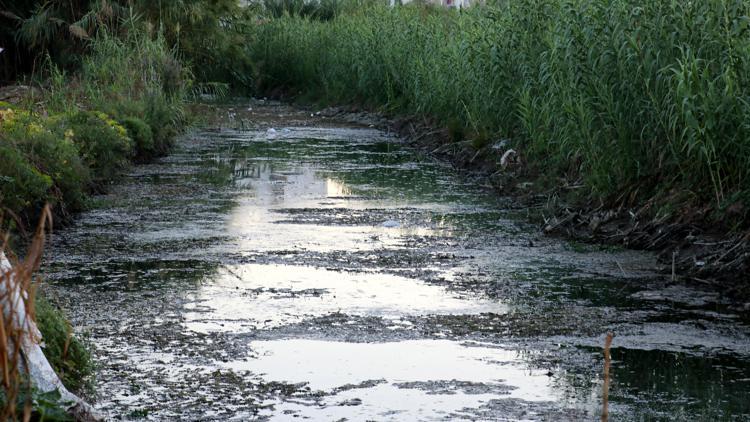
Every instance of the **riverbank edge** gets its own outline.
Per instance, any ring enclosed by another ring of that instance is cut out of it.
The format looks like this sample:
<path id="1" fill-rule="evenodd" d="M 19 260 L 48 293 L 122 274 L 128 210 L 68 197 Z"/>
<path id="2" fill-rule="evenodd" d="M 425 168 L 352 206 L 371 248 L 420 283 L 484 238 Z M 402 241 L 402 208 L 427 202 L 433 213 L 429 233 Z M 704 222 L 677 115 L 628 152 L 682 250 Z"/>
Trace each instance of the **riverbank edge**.
<path id="1" fill-rule="evenodd" d="M 78 396 L 91 403 L 96 402 L 96 364 L 93 359 L 93 344 L 89 342 L 87 332 L 77 333 L 70 321 L 67 311 L 60 303 L 56 295 L 50 292 L 42 278 L 38 278 L 34 299 L 33 314 L 44 343 L 42 351 L 65 387 Z M 154 162 L 171 154 L 175 140 L 195 127 L 194 114 L 187 113 L 166 128 L 169 132 L 162 140 L 163 148 L 145 153 L 128 123 L 135 118 L 130 116 L 115 120 L 95 108 L 81 108 L 76 113 L 91 115 L 106 123 L 114 130 L 121 130 L 132 145 L 131 153 L 123 156 L 124 162 L 97 183 L 88 183 L 81 187 L 84 202 L 79 206 L 72 206 L 61 196 L 54 197 L 54 203 L 46 202 L 50 207 L 50 231 L 54 220 L 54 229 L 63 230 L 77 221 L 81 213 L 96 207 L 97 196 L 107 193 L 110 185 L 117 183 L 119 178 L 132 168 Z M 23 112 L 27 118 L 24 124 L 37 124 L 45 131 L 43 120 L 50 120 L 57 115 L 49 112 L 46 108 L 51 93 L 42 86 L 24 85 L 17 81 L 12 84 L 0 87 L 0 111 L 9 110 Z M 0 204 L 0 216 L 14 223 L 0 226 L 0 234 L 4 235 L 2 246 L 12 259 L 22 259 L 26 254 L 22 253 L 30 244 L 35 227 L 32 222 L 39 219 L 39 209 L 31 206 L 17 211 L 6 208 Z M 34 404 L 33 412 L 50 417 L 49 412 L 70 415 L 78 420 L 80 415 L 73 413 L 79 408 L 68 408 L 68 403 L 58 399 L 53 395 L 48 397 L 33 389 L 30 398 Z M 67 157 L 52 157 L 59 160 Z M 117 106 L 117 102 L 112 102 L 113 107 Z M 193 103 L 185 102 L 185 107 Z M 56 114 L 68 117 L 65 113 Z"/>
<path id="2" fill-rule="evenodd" d="M 613 207 L 603 203 L 595 204 L 564 199 L 569 191 L 583 188 L 557 180 L 550 185 L 543 175 L 527 171 L 523 152 L 501 147 L 496 144 L 476 149 L 471 141 L 453 142 L 448 127 L 429 117 L 410 115 L 390 115 L 352 105 L 329 106 L 318 110 L 305 104 L 295 104 L 292 98 L 282 98 L 282 100 L 313 111 L 315 115 L 373 127 L 394 133 L 411 146 L 428 155 L 449 163 L 455 168 L 489 188 L 499 195 L 510 196 L 531 211 L 529 216 L 543 234 L 591 244 L 649 251 L 655 254 L 659 265 L 658 271 L 672 282 L 711 288 L 746 311 L 750 309 L 750 286 L 746 274 L 750 273 L 750 230 L 735 232 L 700 219 L 700 215 L 692 215 L 681 219 L 672 215 L 661 217 L 654 214 L 654 203 L 648 202 L 629 207 Z"/>

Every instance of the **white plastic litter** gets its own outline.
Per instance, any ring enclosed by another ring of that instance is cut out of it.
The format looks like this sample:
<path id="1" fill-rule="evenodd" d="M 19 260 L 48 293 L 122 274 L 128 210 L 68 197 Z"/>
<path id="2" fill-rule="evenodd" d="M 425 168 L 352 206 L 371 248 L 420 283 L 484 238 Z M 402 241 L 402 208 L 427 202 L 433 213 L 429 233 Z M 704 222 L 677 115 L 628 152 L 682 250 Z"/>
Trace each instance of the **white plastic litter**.
<path id="1" fill-rule="evenodd" d="M 71 403 L 68 410 L 77 420 L 86 421 L 99 421 L 105 419 L 87 403 L 67 390 L 45 357 L 41 348 L 42 341 L 41 334 L 33 320 L 27 318 L 25 304 L 19 286 L 13 283 L 12 279 L 7 283 L 0 283 L 0 293 L 6 296 L 8 287 L 13 290 L 9 295 L 11 301 L 2 303 L 4 318 L 13 318 L 17 327 L 21 328 L 27 334 L 22 337 L 21 351 L 24 358 L 19 361 L 20 370 L 27 370 L 33 386 L 41 392 L 59 391 L 61 399 Z M 12 267 L 4 253 L 0 250 L 0 274 L 5 281 L 5 274 L 11 274 Z"/>
<path id="2" fill-rule="evenodd" d="M 510 149 L 505 152 L 501 158 L 500 163 L 503 168 L 507 167 L 510 162 L 515 158 L 517 154 L 515 150 L 511 149 Z"/>

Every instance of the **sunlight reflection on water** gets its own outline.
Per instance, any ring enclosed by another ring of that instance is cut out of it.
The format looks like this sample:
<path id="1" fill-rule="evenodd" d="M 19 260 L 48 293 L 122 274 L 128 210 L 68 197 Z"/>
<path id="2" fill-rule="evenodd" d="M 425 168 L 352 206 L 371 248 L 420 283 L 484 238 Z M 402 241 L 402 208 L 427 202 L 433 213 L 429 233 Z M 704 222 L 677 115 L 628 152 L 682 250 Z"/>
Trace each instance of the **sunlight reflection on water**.
<path id="1" fill-rule="evenodd" d="M 277 405 L 274 420 L 289 420 L 300 417 L 308 417 L 317 420 L 329 420 L 373 418 L 380 420 L 420 420 L 449 416 L 465 408 L 478 407 L 492 400 L 517 399 L 528 401 L 549 401 L 555 396 L 550 380 L 542 371 L 526 369 L 516 352 L 505 350 L 494 345 L 472 342 L 462 343 L 444 340 L 421 340 L 381 343 L 350 343 L 295 339 L 253 342 L 251 348 L 255 356 L 246 362 L 234 362 L 227 365 L 230 369 L 261 374 L 265 380 L 294 383 L 308 383 L 309 388 L 334 394 L 324 396 L 319 406 L 312 406 L 289 402 Z"/>
<path id="2" fill-rule="evenodd" d="M 448 292 L 445 287 L 428 284 L 420 280 L 400 276 L 370 272 L 354 272 L 336 271 L 300 266 L 250 264 L 223 268 L 212 283 L 203 287 L 186 308 L 185 324 L 189 329 L 200 332 L 211 331 L 240 331 L 244 328 L 269 328 L 299 322 L 306 318 L 317 317 L 344 310 L 348 315 L 375 316 L 386 318 L 397 318 L 408 315 L 502 313 L 507 311 L 507 306 L 499 302 Z"/>

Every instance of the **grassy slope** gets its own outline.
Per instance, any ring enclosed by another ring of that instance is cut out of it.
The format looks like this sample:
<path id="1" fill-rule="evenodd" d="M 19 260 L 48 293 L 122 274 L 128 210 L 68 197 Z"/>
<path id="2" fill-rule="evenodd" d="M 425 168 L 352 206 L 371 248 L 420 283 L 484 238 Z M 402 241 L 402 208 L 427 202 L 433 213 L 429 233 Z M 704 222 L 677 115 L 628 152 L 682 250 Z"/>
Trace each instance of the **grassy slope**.
<path id="1" fill-rule="evenodd" d="M 89 192 L 100 190 L 114 179 L 130 162 L 146 160 L 166 152 L 186 119 L 183 109 L 187 86 L 185 70 L 161 38 L 152 38 L 142 33 L 134 32 L 124 39 L 103 35 L 92 41 L 90 54 L 84 57 L 81 71 L 72 76 L 63 75 L 52 64 L 49 88 L 43 92 L 43 101 L 12 105 L 0 103 L 0 148 L 7 158 L 0 163 L 0 205 L 26 225 L 36 220 L 38 211 L 47 203 L 52 203 L 58 218 L 85 208 Z"/>

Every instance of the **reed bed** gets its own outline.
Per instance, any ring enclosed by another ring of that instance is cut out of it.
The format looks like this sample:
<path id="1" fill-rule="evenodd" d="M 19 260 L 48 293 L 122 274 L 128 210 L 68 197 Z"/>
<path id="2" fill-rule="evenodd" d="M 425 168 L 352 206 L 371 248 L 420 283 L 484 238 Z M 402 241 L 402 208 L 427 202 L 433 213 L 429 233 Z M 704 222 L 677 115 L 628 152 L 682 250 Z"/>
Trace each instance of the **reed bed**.
<path id="1" fill-rule="evenodd" d="M 334 102 L 353 102 L 397 112 L 429 115 L 475 140 L 479 147 L 505 138 L 522 153 L 535 172 L 585 186 L 586 199 L 626 205 L 654 200 L 656 213 L 675 215 L 700 208 L 700 214 L 714 220 L 731 217 L 736 224 L 747 226 L 747 210 L 750 203 L 750 35 L 750 2 L 745 0 L 665 1 L 646 3 L 634 0 L 516 0 L 460 11 L 417 5 L 390 8 L 379 2 L 350 5 L 328 21 L 288 15 L 259 22 L 251 31 L 250 49 L 262 88 L 285 86 L 293 92 Z"/>

